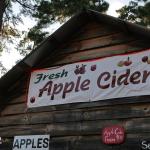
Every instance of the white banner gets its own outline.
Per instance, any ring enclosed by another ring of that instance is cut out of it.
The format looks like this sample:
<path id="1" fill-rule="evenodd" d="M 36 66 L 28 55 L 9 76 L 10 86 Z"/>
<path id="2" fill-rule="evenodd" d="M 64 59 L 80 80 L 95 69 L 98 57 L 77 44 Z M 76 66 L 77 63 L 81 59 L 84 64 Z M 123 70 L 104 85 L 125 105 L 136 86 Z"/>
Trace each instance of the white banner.
<path id="1" fill-rule="evenodd" d="M 115 56 L 98 59 L 70 64 L 64 66 L 60 66 L 53 68 L 44 69 L 38 70 L 34 70 L 31 75 L 29 86 L 28 97 L 27 104 L 29 108 L 43 106 L 63 104 L 67 103 L 86 102 L 102 100 L 117 98 L 134 96 L 143 95 L 150 95 L 150 50 L 146 50 L 141 52 L 129 54 Z"/>
<path id="2" fill-rule="evenodd" d="M 27 136 L 15 136 L 13 144 L 13 149 L 11 150 L 49 150 L 49 140 L 50 136 L 48 135 L 29 135 Z"/>

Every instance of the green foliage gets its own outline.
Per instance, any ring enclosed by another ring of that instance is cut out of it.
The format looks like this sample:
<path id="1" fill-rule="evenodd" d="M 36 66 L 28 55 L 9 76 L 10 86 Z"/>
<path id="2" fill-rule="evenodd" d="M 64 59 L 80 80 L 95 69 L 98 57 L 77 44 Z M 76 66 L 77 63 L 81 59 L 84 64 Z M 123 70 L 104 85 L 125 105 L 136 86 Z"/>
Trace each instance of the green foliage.
<path id="1" fill-rule="evenodd" d="M 18 51 L 22 56 L 26 56 L 32 49 L 32 48 L 30 44 L 30 40 L 26 37 L 23 38 L 23 40 L 22 38 L 16 48 Z"/>
<path id="2" fill-rule="evenodd" d="M 33 12 L 35 12 L 35 4 L 37 4 L 37 0 L 4 0 L 5 2 L 5 6 L 0 6 L 0 9 L 5 7 L 4 13 L 0 15 L 1 16 L 4 18 L 0 18 L 3 22 L 2 23 L 2 27 L 0 31 L 1 39 L 0 50 L 0 54 L 1 54 L 3 50 L 7 50 L 7 45 L 9 45 L 11 43 L 15 45 L 19 39 L 21 39 L 19 45 L 18 43 L 16 48 L 20 53 L 21 54 L 25 56 L 30 51 L 26 51 L 29 49 L 29 46 L 27 47 L 25 46 L 30 44 L 28 44 L 29 41 L 25 39 L 24 38 L 24 33 L 19 32 L 17 29 L 17 27 L 19 23 L 23 23 L 22 18 L 22 16 L 25 16 L 32 17 Z M 14 6 L 20 9 L 14 11 Z"/>
<path id="3" fill-rule="evenodd" d="M 2 34 L 4 39 L 4 37 L 8 38 L 12 36 L 13 37 L 20 37 L 19 31 L 16 29 L 10 26 L 7 26 L 7 25 L 3 27 L 3 31 Z"/>
<path id="4" fill-rule="evenodd" d="M 102 0 L 66 0 L 41 0 L 39 4 L 35 7 L 36 9 L 35 14 L 34 12 L 32 16 L 38 19 L 38 27 L 45 27 L 47 24 L 56 22 L 57 21 L 62 22 L 68 17 L 70 17 L 77 12 L 82 10 L 83 9 L 92 9 L 101 12 L 106 12 L 109 6 L 109 5 L 106 1 Z"/>
<path id="5" fill-rule="evenodd" d="M 141 25 L 148 26 L 146 27 L 150 26 L 150 2 L 147 1 L 149 0 L 132 0 L 134 1 L 130 1 L 128 6 L 126 5 L 120 9 L 116 11 L 119 13 L 119 18 L 122 19 L 130 21 L 134 23 L 136 23 Z"/>
<path id="6" fill-rule="evenodd" d="M 0 55 L 3 50 L 3 46 L 1 40 L 0 43 Z"/>
<path id="7" fill-rule="evenodd" d="M 36 45 L 42 42 L 42 41 L 46 36 L 47 38 L 48 33 L 43 31 L 44 28 L 49 27 L 47 26 L 56 22 L 64 22 L 66 18 L 68 18 L 70 17 L 79 11 L 80 11 L 83 9 L 92 9 L 101 12 L 106 12 L 109 6 L 109 5 L 106 1 L 102 0 L 62 0 L 38 0 L 34 8 L 35 8 L 35 10 L 32 15 L 38 22 L 36 26 L 29 30 L 28 37 L 31 41 L 32 39 Z"/>
<path id="8" fill-rule="evenodd" d="M 7 71 L 7 70 L 3 65 L 1 61 L 0 63 L 0 71 L 1 75 L 5 74 Z"/>
<path id="9" fill-rule="evenodd" d="M 37 25 L 35 26 L 31 29 L 30 30 L 27 36 L 31 41 L 34 41 L 34 45 L 36 45 L 36 46 L 42 42 L 48 35 L 48 32 L 43 32 L 43 29 L 47 28 L 50 24 L 52 24 L 56 22 L 64 22 L 66 18 L 68 18 L 70 17 L 79 11 L 86 8 L 87 9 L 93 9 L 102 12 L 106 12 L 109 6 L 109 5 L 106 1 L 102 0 L 61 0 L 37 0 L 34 7 L 36 11 L 32 12 L 32 17 L 34 17 L 37 21 Z"/>
<path id="10" fill-rule="evenodd" d="M 34 44 L 37 45 L 47 37 L 48 33 L 49 32 L 43 32 L 36 26 L 32 28 L 31 28 L 29 32 L 28 33 L 28 38 L 32 41 L 34 41 Z"/>
<path id="11" fill-rule="evenodd" d="M 47 37 L 48 33 L 49 32 L 43 32 L 35 26 L 36 27 L 31 28 L 27 34 L 25 31 L 24 36 L 24 38 L 20 40 L 20 41 L 16 48 L 20 53 L 21 55 L 25 56 L 30 52 L 37 46 L 40 45 L 38 44 L 42 42 L 40 41 L 42 41 Z"/>
<path id="12" fill-rule="evenodd" d="M 77 12 L 82 10 L 83 9 L 92 9 L 101 12 L 106 12 L 109 6 L 109 4 L 104 0 L 53 0 L 6 0 L 7 6 L 4 13 L 3 18 L 3 37 L 14 37 L 25 36 L 23 37 L 25 38 L 21 38 L 20 42 L 17 46 L 18 51 L 23 55 L 26 55 L 28 52 L 25 51 L 29 51 L 39 44 L 48 36 L 48 32 L 44 32 L 43 29 L 47 28 L 49 25 L 54 23 L 58 21 L 59 22 L 64 22 L 66 18 L 70 17 Z M 28 34 L 24 35 L 25 34 L 21 34 L 16 30 L 18 23 L 22 22 L 22 15 L 27 16 L 29 16 L 36 19 L 37 21 L 37 25 L 30 29 Z M 13 5 L 16 4 L 20 6 L 20 11 L 19 9 L 17 14 L 13 10 Z M 31 41 L 35 42 L 34 43 L 32 47 Z"/>

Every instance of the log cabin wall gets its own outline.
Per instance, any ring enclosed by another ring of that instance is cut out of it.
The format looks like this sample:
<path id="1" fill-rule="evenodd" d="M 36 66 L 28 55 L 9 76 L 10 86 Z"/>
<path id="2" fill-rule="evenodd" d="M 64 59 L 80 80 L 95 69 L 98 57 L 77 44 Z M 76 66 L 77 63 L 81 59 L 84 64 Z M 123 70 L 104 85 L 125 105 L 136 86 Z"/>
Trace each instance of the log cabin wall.
<path id="1" fill-rule="evenodd" d="M 49 134 L 51 138 L 50 143 L 50 150 L 108 150 L 112 149 L 117 150 L 128 150 L 132 149 L 139 150 L 141 149 L 141 140 L 146 139 L 150 139 L 150 105 L 149 101 L 150 97 L 146 96 L 116 99 L 110 100 L 100 101 L 89 103 L 80 103 L 51 106 L 28 109 L 26 107 L 27 86 L 29 74 L 25 74 L 16 84 L 12 85 L 5 97 L 3 97 L 4 101 L 9 101 L 4 106 L 0 114 L 0 135 L 3 139 L 3 143 L 0 147 L 3 150 L 11 150 L 14 136 L 19 135 Z M 110 56 L 134 51 L 138 51 L 146 49 L 150 47 L 148 40 L 128 32 L 103 23 L 92 21 L 85 25 L 76 33 L 74 33 L 68 42 L 60 46 L 55 54 L 48 56 L 34 67 L 41 68 L 72 63 L 83 60 L 87 60 L 102 57 Z M 103 127 L 108 125 L 122 125 L 125 129 L 126 135 L 126 139 L 124 143 L 120 145 L 103 145 L 101 138 L 101 132 Z"/>

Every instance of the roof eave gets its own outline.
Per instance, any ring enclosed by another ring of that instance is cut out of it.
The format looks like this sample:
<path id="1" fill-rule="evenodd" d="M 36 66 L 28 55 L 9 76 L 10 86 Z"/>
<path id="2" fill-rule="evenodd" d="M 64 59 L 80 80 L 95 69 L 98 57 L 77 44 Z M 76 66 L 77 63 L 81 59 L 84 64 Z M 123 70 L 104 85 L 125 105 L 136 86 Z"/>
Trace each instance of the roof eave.
<path id="1" fill-rule="evenodd" d="M 92 10 L 89 9 L 88 11 L 91 16 L 94 17 L 95 17 L 96 20 L 102 22 L 109 24 L 111 24 L 111 25 L 121 29 L 128 32 L 138 35 L 143 36 L 145 38 L 150 38 L 150 29 L 140 25 L 131 23 L 127 21 L 122 20 L 118 18 L 104 14 L 100 13 L 96 11 Z"/>

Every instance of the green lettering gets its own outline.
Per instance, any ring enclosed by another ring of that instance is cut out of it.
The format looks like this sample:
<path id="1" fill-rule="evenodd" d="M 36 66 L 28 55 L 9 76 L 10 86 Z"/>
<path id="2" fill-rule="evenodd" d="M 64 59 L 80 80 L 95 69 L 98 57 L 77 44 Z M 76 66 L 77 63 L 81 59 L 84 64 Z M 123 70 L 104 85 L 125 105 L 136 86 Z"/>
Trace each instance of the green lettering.
<path id="1" fill-rule="evenodd" d="M 44 75 L 43 80 L 44 80 L 50 75 Z"/>
<path id="2" fill-rule="evenodd" d="M 60 77 L 60 73 L 56 73 L 55 76 L 55 78 L 59 78 Z"/>
<path id="3" fill-rule="evenodd" d="M 61 77 L 65 76 L 66 78 L 68 74 L 67 70 L 66 72 L 64 68 L 61 74 Z"/>
<path id="4" fill-rule="evenodd" d="M 49 77 L 49 79 L 53 79 L 55 74 L 51 74 Z"/>
<path id="5" fill-rule="evenodd" d="M 37 74 L 37 78 L 36 79 L 37 81 L 33 82 L 36 84 L 40 82 L 43 76 L 43 74 Z"/>

